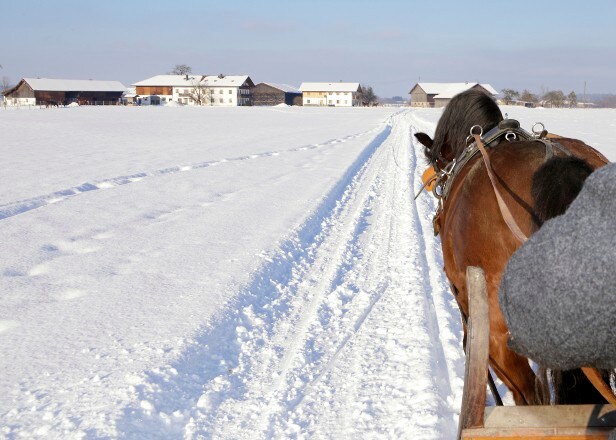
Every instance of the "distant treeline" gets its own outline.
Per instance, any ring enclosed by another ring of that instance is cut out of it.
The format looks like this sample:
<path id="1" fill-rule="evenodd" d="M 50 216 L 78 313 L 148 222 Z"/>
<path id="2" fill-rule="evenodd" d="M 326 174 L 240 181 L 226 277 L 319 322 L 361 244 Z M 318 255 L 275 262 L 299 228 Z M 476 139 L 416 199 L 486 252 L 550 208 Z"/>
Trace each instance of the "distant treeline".
<path id="1" fill-rule="evenodd" d="M 597 107 L 612 108 L 616 108 L 616 94 L 587 94 L 587 100 L 597 105 Z"/>
<path id="2" fill-rule="evenodd" d="M 502 101 L 506 104 L 510 104 L 521 101 L 528 102 L 547 107 L 576 107 L 591 103 L 595 107 L 616 108 L 616 95 L 610 94 L 587 94 L 581 97 L 572 91 L 569 94 L 565 95 L 562 90 L 556 90 L 546 91 L 540 94 L 535 94 L 526 89 L 521 92 L 513 89 L 502 89 Z"/>

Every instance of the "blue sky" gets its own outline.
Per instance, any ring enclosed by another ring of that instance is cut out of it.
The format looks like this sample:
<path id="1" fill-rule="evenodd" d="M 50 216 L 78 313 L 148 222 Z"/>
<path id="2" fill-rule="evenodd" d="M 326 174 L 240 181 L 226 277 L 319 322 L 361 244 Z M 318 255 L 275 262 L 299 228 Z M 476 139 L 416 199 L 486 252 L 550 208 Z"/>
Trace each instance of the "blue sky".
<path id="1" fill-rule="evenodd" d="M 128 85 L 151 76 L 168 72 L 176 64 L 189 64 L 195 73 L 214 74 L 248 74 L 256 82 L 279 82 L 297 86 L 304 81 L 352 81 L 371 85 L 379 96 L 406 95 L 415 82 L 488 82 L 498 90 L 505 88 L 528 89 L 534 92 L 557 90 L 582 92 L 586 81 L 588 93 L 616 93 L 616 2 L 603 0 L 581 2 L 565 1 L 449 1 L 427 0 L 284 1 L 108 0 L 3 0 L 0 10 L 1 74 L 15 83 L 23 77 L 35 77 L 119 80 Z"/>

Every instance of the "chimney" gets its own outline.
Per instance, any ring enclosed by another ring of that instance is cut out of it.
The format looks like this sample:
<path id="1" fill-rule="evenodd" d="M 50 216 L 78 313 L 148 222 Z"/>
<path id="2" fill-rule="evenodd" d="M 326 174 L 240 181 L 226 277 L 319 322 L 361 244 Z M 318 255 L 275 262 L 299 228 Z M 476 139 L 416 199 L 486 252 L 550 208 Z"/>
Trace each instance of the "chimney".
<path id="1" fill-rule="evenodd" d="M 221 73 L 221 74 L 218 75 L 218 78 L 221 79 L 225 77 L 225 75 Z"/>
<path id="2" fill-rule="evenodd" d="M 189 77 L 188 78 L 188 74 L 185 75 L 185 80 L 188 81 Z"/>

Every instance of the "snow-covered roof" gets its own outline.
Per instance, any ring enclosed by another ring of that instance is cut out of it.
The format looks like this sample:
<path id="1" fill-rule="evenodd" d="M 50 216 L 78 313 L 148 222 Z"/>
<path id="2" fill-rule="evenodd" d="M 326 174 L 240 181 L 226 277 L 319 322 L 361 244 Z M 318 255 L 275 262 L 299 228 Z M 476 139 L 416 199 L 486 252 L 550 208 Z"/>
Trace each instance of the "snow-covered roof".
<path id="1" fill-rule="evenodd" d="M 65 79 L 34 78 L 24 78 L 24 80 L 34 91 L 77 91 L 100 92 L 122 92 L 126 91 L 126 87 L 121 82 L 117 81 L 83 80 Z"/>
<path id="2" fill-rule="evenodd" d="M 198 82 L 202 79 L 203 75 L 194 75 L 190 74 L 188 75 L 157 75 L 139 82 L 132 84 L 132 86 L 189 86 L 193 85 Z"/>
<path id="3" fill-rule="evenodd" d="M 287 93 L 301 93 L 301 90 L 300 90 L 296 87 L 285 84 L 269 83 L 262 83 Z"/>
<path id="4" fill-rule="evenodd" d="M 305 92 L 356 92 L 360 86 L 358 82 L 348 83 L 350 82 L 336 82 L 332 83 L 316 82 L 306 82 L 301 84 L 300 91 Z"/>
<path id="5" fill-rule="evenodd" d="M 240 87 L 250 78 L 246 75 L 226 75 L 222 77 L 213 75 L 209 75 L 204 78 L 203 85 L 210 87 Z"/>
<path id="6" fill-rule="evenodd" d="M 128 90 L 124 93 L 123 93 L 122 97 L 127 98 L 133 98 L 139 95 L 136 94 L 136 88 L 132 87 L 131 87 L 126 89 Z"/>
<path id="7" fill-rule="evenodd" d="M 427 94 L 432 95 L 436 95 L 434 99 L 447 99 L 467 90 L 479 85 L 493 95 L 497 95 L 498 93 L 491 85 L 472 82 L 474 83 L 418 83 L 413 89 L 418 86 Z"/>
<path id="8" fill-rule="evenodd" d="M 210 87 L 240 87 L 249 79 L 248 75 L 230 75 L 221 77 L 216 75 L 198 75 L 190 74 L 188 75 L 158 75 L 136 83 L 132 84 L 134 86 L 156 86 L 179 87 L 192 86 L 198 83 Z"/>
<path id="9" fill-rule="evenodd" d="M 479 85 L 481 85 L 481 86 L 487 90 L 493 95 L 498 95 L 499 92 L 493 88 L 490 84 L 484 83 L 483 83 Z"/>

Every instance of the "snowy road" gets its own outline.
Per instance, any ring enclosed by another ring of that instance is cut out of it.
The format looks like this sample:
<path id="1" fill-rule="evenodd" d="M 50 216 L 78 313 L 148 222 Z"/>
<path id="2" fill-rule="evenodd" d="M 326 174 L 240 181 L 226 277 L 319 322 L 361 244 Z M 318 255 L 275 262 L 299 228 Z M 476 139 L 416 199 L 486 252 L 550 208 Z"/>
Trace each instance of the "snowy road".
<path id="1" fill-rule="evenodd" d="M 237 310 L 200 340 L 208 344 L 198 347 L 189 358 L 153 375 L 149 383 L 142 385 L 138 400 L 141 406 L 126 413 L 127 431 L 136 433 L 146 429 L 149 435 L 230 438 L 451 438 L 455 435 L 463 366 L 459 349 L 459 318 L 438 269 L 440 256 L 431 229 L 429 200 L 415 204 L 417 156 L 411 141 L 411 116 L 409 112 L 393 117 L 385 135 L 373 142 L 321 205 L 316 216 L 310 219 L 254 278 L 253 282 L 238 298 Z M 181 407 L 167 405 L 183 400 Z M 166 416 L 154 414 L 154 407 Z"/>

